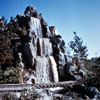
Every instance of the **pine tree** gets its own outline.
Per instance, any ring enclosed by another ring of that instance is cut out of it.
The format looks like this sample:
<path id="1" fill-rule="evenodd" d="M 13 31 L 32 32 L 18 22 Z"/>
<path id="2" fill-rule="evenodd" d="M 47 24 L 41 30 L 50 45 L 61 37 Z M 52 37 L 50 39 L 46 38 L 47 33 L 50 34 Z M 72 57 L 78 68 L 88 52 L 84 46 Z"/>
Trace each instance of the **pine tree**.
<path id="1" fill-rule="evenodd" d="M 88 49 L 87 51 L 87 46 L 83 44 L 83 42 L 82 38 L 79 37 L 76 32 L 74 32 L 74 36 L 73 40 L 68 43 L 70 44 L 68 44 L 72 51 L 74 52 L 73 56 L 75 57 L 73 57 L 75 61 L 76 59 L 76 63 L 79 63 L 77 64 L 81 63 L 81 64 L 86 60 L 88 55 L 87 53 Z"/>

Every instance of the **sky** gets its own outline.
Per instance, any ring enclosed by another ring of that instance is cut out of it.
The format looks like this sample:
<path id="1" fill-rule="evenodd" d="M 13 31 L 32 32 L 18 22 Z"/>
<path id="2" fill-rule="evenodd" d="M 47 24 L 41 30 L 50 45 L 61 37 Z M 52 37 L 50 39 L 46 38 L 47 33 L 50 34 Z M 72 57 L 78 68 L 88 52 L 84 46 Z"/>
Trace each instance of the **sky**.
<path id="1" fill-rule="evenodd" d="M 89 58 L 93 57 L 100 56 L 100 42 L 99 44 L 100 36 L 100 0 L 0 0 L 0 16 L 5 16 L 5 17 L 9 22 L 9 20 L 11 16 L 15 17 L 18 13 L 23 15 L 24 11 L 27 6 L 32 5 L 36 8 L 38 12 L 43 14 L 44 19 L 45 19 L 49 26 L 55 26 L 58 32 L 63 38 L 65 40 L 66 46 L 72 40 L 73 40 L 74 35 L 73 34 L 74 31 L 77 32 L 78 36 L 80 36 L 83 40 L 84 44 L 86 44 L 88 49 L 89 57 Z"/>

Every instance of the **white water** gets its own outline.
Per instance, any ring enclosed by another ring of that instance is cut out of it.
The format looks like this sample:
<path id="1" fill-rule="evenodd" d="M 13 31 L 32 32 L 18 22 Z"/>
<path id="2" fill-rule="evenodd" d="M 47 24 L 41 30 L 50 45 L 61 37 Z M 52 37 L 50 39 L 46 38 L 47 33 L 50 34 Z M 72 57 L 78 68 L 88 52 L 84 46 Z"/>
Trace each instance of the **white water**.
<path id="1" fill-rule="evenodd" d="M 45 83 L 51 82 L 50 81 L 50 76 L 51 78 L 50 74 L 49 70 L 50 72 L 50 67 L 48 62 L 48 58 L 44 57 L 37 57 L 36 60 L 35 64 L 36 62 L 36 83 L 42 83 L 40 82 Z"/>
<path id="2" fill-rule="evenodd" d="M 58 82 L 59 80 L 58 76 L 57 65 L 53 57 L 54 56 L 50 56 L 49 58 L 50 62 L 50 64 L 52 71 L 54 82 Z"/>
<path id="3" fill-rule="evenodd" d="M 36 60 L 36 83 L 42 83 L 40 82 L 44 83 L 53 82 L 58 82 L 58 77 L 57 66 L 53 57 L 52 56 L 50 57 L 37 57 Z"/>
<path id="4" fill-rule="evenodd" d="M 46 38 L 39 38 L 39 43 L 41 50 L 40 48 L 40 52 L 41 56 L 48 56 L 52 55 L 53 52 L 52 45 L 50 42 L 50 40 Z"/>
<path id="5" fill-rule="evenodd" d="M 58 82 L 58 77 L 57 66 L 55 61 L 53 57 L 54 56 L 51 56 L 53 52 L 52 45 L 50 42 L 50 40 L 45 38 L 39 38 L 40 52 L 41 55 L 39 56 L 37 56 L 36 51 L 37 46 L 36 48 L 32 43 L 33 42 L 30 42 L 26 43 L 24 47 L 25 51 L 25 53 L 28 59 L 30 64 L 31 64 L 31 65 L 33 68 L 35 63 L 36 72 L 35 70 L 36 74 L 36 77 L 35 75 L 36 79 L 36 83 L 40 83 L 41 82 L 45 83 L 52 82 Z M 31 83 L 31 79 L 35 77 L 28 75 L 26 75 L 30 77 L 29 79 L 28 77 L 27 83 Z"/>
<path id="6" fill-rule="evenodd" d="M 34 17 L 30 17 L 29 25 L 31 30 L 34 31 L 36 36 L 41 37 L 42 37 L 42 29 L 41 24 L 39 19 Z"/>

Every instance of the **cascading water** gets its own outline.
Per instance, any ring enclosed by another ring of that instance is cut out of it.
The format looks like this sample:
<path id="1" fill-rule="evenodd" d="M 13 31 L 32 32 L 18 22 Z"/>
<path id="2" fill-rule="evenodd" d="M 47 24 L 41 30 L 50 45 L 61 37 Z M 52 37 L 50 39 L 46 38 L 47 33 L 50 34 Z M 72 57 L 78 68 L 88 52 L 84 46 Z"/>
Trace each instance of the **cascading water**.
<path id="1" fill-rule="evenodd" d="M 36 83 L 47 83 L 51 81 L 50 78 L 51 78 L 50 73 L 50 68 L 49 64 L 48 59 L 47 57 L 37 57 L 36 62 Z"/>
<path id="2" fill-rule="evenodd" d="M 31 42 L 29 46 L 30 46 L 30 50 L 31 54 L 29 55 L 32 55 L 31 61 L 33 61 L 34 58 L 35 75 L 35 83 L 47 83 L 54 82 L 58 82 L 59 78 L 58 77 L 57 65 L 53 56 L 53 48 L 52 43 L 51 43 L 49 38 L 44 38 L 43 35 L 40 34 L 43 34 L 41 30 L 41 25 L 39 19 L 38 19 L 31 17 L 30 23 L 29 26 L 30 24 L 30 29 L 35 32 L 36 37 L 35 39 L 31 39 L 38 45 L 34 45 L 34 47 L 31 40 Z M 44 97 L 40 99 L 36 99 L 39 100 L 50 100 L 51 96 L 50 98 L 47 94 L 48 93 L 44 93 L 43 95 Z M 33 50 L 37 50 L 39 52 L 37 52 Z M 30 82 L 29 80 L 26 82 Z M 36 55 L 33 54 L 35 53 Z M 37 49 L 34 49 L 35 48 Z"/>
<path id="3" fill-rule="evenodd" d="M 57 65 L 55 61 L 53 56 L 50 56 L 49 58 L 51 70 L 52 70 L 52 74 L 53 76 L 54 82 L 58 82 L 59 80 L 58 76 Z"/>
<path id="4" fill-rule="evenodd" d="M 42 37 L 42 29 L 41 24 L 39 19 L 34 17 L 30 17 L 29 25 L 31 30 L 34 31 L 35 35 L 41 37 Z"/>
<path id="5" fill-rule="evenodd" d="M 35 66 L 35 70 L 36 74 L 35 72 L 36 79 L 36 83 L 40 83 L 41 82 L 45 83 L 52 82 L 58 82 L 58 78 L 57 65 L 53 56 L 53 52 L 52 43 L 51 43 L 49 38 L 44 38 L 43 36 L 41 24 L 39 19 L 38 18 L 30 17 L 30 19 L 29 24 L 31 32 L 30 30 L 29 35 L 30 37 L 31 35 L 31 40 L 33 40 L 28 43 L 28 46 L 26 46 L 27 52 L 27 56 L 29 60 L 30 58 L 30 63 L 34 68 Z M 37 45 L 34 45 L 33 47 L 32 41 L 34 40 Z M 31 33 L 34 31 L 34 34 Z M 34 36 L 32 35 L 36 35 L 36 37 Z"/>
<path id="6" fill-rule="evenodd" d="M 49 56 L 53 54 L 52 44 L 51 44 L 49 39 L 45 38 L 40 38 L 38 39 L 39 43 L 40 52 L 40 56 Z"/>

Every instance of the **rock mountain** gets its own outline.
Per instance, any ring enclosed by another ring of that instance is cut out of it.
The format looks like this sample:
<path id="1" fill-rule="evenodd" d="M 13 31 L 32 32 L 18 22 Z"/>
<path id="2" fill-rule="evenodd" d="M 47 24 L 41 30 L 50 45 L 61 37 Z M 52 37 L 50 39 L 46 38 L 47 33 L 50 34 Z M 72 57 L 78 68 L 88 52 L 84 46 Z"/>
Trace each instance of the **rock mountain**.
<path id="1" fill-rule="evenodd" d="M 55 82 L 62 81 L 64 76 L 64 67 L 66 62 L 65 47 L 65 43 L 60 35 L 58 35 L 58 34 L 55 27 L 53 26 L 48 26 L 42 15 L 43 14 L 38 14 L 38 13 L 34 7 L 30 6 L 28 6 L 25 11 L 23 16 L 18 14 L 15 18 L 11 17 L 11 19 L 8 25 L 4 19 L 4 17 L 0 19 L 0 65 L 1 69 L 6 69 L 6 71 L 0 73 L 4 73 L 5 77 L 9 77 L 8 78 L 8 82 L 5 78 L 6 82 L 1 81 L 2 84 L 3 83 L 14 83 L 19 82 L 26 83 L 35 83 L 46 82 L 44 83 L 51 82 Z M 20 77 L 16 82 L 13 80 L 9 82 L 9 79 L 12 75 L 13 73 L 13 76 Z M 18 74 L 20 75 L 14 75 L 16 74 L 11 71 L 13 70 Z M 10 75 L 6 76 L 6 72 L 7 70 Z M 3 80 L 5 79 L 1 77 L 1 80 Z M 18 73 L 16 71 L 17 69 Z"/>

